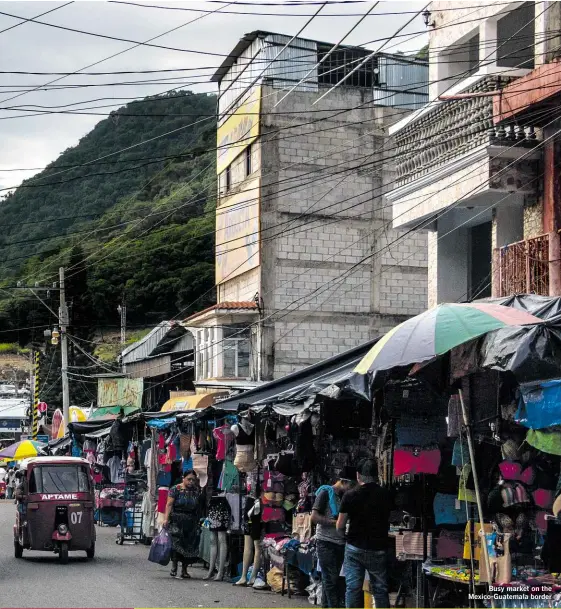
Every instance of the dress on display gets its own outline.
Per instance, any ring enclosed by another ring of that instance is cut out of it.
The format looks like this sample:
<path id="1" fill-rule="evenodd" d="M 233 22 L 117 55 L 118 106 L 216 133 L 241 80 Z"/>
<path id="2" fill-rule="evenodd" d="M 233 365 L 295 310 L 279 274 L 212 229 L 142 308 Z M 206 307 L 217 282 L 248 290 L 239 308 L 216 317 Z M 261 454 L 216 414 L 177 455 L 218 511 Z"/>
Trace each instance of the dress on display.
<path id="1" fill-rule="evenodd" d="M 208 514 L 209 527 L 211 531 L 226 531 L 230 526 L 232 517 L 230 505 L 226 497 L 215 497 L 210 500 Z"/>

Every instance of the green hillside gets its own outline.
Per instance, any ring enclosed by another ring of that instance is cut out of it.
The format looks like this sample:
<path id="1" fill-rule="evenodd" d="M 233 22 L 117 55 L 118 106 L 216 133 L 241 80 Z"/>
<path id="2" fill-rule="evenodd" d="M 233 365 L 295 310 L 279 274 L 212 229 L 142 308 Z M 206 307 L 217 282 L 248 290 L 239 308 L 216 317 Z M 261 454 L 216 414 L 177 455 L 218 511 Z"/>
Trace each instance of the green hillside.
<path id="1" fill-rule="evenodd" d="M 174 92 L 130 104 L 113 113 L 45 169 L 0 202 L 0 288 L 7 287 L 7 291 L 0 291 L 0 342 L 18 342 L 23 345 L 32 340 L 42 340 L 42 330 L 35 327 L 53 321 L 46 310 L 27 292 L 10 288 L 19 280 L 28 285 L 38 281 L 46 285 L 55 280 L 60 264 L 68 267 L 69 292 L 72 296 L 72 322 L 76 332 L 88 334 L 96 327 L 118 324 L 116 308 L 124 295 L 128 309 L 128 321 L 131 327 L 146 326 L 172 316 L 185 308 L 184 315 L 208 305 L 215 298 L 212 294 L 196 300 L 214 284 L 214 245 L 215 167 L 216 97 L 188 92 Z M 55 293 L 47 299 L 56 307 Z"/>

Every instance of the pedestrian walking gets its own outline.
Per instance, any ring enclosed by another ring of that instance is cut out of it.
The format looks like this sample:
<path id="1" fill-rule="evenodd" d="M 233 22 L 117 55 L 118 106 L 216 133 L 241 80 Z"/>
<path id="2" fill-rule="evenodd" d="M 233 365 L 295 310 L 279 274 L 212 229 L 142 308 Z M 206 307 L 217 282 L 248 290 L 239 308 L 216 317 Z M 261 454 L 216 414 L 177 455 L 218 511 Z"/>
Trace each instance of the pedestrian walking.
<path id="1" fill-rule="evenodd" d="M 204 495 L 201 490 L 196 472 L 193 470 L 189 470 L 184 473 L 182 482 L 170 489 L 166 507 L 164 526 L 168 528 L 172 543 L 172 568 L 170 575 L 179 579 L 191 578 L 186 569 L 189 565 L 197 561 L 199 554 L 200 530 L 200 520 L 204 512 Z M 182 563 L 182 571 L 178 574 L 178 562 Z"/>
<path id="2" fill-rule="evenodd" d="M 7 499 L 13 499 L 14 497 L 15 476 L 15 472 L 13 467 L 9 467 L 6 479 L 6 495 Z"/>
<path id="3" fill-rule="evenodd" d="M 337 521 L 337 530 L 342 534 L 346 534 L 346 540 L 344 564 L 344 571 L 346 582 L 346 592 L 345 603 L 347 608 L 360 608 L 364 607 L 363 592 L 364 573 L 369 572 L 370 585 L 376 608 L 381 609 L 390 607 L 389 602 L 387 575 L 387 556 L 389 521 L 391 504 L 389 491 L 378 484 L 378 470 L 376 461 L 368 459 L 361 462 L 357 468 L 358 487 L 345 493 L 342 500 Z"/>
<path id="4" fill-rule="evenodd" d="M 321 486 L 316 493 L 316 499 L 312 509 L 312 523 L 317 525 L 316 530 L 316 545 L 322 578 L 322 608 L 338 608 L 343 606 L 345 592 L 344 579 L 340 576 L 345 554 L 345 539 L 337 532 L 336 525 L 342 498 L 345 492 L 350 489 L 356 477 L 356 469 L 344 467 L 335 483 L 331 486 L 327 485 Z"/>

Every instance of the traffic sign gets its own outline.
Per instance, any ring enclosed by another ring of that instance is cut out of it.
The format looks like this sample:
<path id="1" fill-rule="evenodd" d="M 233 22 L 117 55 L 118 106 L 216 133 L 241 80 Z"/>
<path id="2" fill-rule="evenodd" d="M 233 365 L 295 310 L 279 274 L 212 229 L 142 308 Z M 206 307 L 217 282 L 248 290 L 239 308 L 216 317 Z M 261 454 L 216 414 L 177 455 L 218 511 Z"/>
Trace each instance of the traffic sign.
<path id="1" fill-rule="evenodd" d="M 47 408 L 48 408 L 47 404 L 44 402 L 39 402 L 37 406 L 38 411 L 42 414 L 47 412 Z"/>

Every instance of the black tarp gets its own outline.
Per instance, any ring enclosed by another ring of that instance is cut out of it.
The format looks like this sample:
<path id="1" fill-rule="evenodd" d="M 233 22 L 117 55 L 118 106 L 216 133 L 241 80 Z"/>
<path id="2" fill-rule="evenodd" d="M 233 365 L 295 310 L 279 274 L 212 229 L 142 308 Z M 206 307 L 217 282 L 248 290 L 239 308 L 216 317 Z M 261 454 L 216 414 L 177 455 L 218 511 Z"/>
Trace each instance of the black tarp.
<path id="1" fill-rule="evenodd" d="M 498 298 L 492 298 L 484 299 L 474 302 L 491 303 L 503 305 L 526 311 L 544 320 L 548 320 L 561 314 L 561 297 L 551 297 L 532 294 L 524 294 Z"/>
<path id="2" fill-rule="evenodd" d="M 223 410 L 236 411 L 248 406 L 305 401 L 331 386 L 339 383 L 349 376 L 360 361 L 379 339 L 379 337 L 357 347 L 291 374 L 215 404 L 215 407 Z"/>

